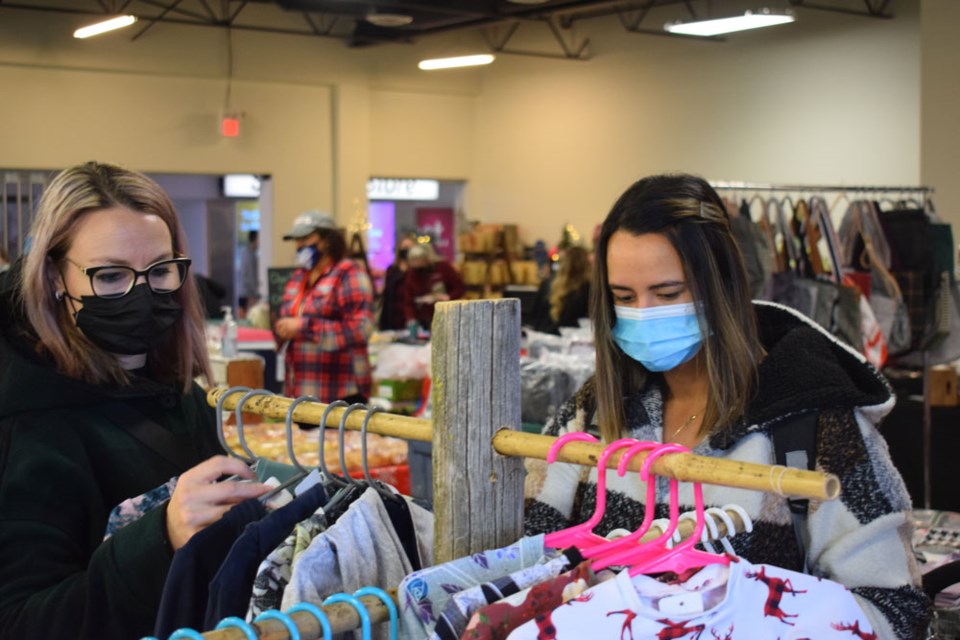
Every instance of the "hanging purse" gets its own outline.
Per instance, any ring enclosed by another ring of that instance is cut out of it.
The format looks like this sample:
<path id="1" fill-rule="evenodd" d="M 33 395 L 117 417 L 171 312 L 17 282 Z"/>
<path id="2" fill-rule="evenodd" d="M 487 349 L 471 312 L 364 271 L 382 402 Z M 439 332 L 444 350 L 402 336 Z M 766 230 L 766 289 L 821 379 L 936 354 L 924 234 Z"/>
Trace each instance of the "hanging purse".
<path id="1" fill-rule="evenodd" d="M 810 198 L 810 214 L 806 226 L 807 247 L 812 261 L 816 264 L 815 270 L 821 278 L 827 278 L 831 284 L 836 286 L 836 301 L 831 310 L 830 322 L 828 329 L 832 334 L 842 339 L 859 351 L 875 351 L 877 336 L 869 335 L 869 348 L 864 340 L 864 319 L 861 307 L 861 294 L 857 288 L 844 283 L 842 266 L 843 260 L 840 242 L 833 225 L 826 202 L 822 197 Z M 830 271 L 825 270 L 824 263 L 820 258 L 817 246 L 820 235 L 826 242 Z"/>
<path id="2" fill-rule="evenodd" d="M 774 300 L 796 309 L 859 351 L 863 351 L 863 333 L 861 327 L 860 295 L 857 288 L 843 284 L 839 245 L 823 200 L 814 197 L 812 208 L 801 200 L 794 208 L 794 232 L 789 229 L 781 206 L 777 206 L 777 223 L 791 269 L 778 276 Z M 825 268 L 818 247 L 821 234 L 826 239 L 831 271 Z"/>
<path id="3" fill-rule="evenodd" d="M 911 347 L 912 337 L 909 311 L 897 280 L 887 267 L 889 260 L 889 249 L 886 245 L 873 203 L 864 199 L 852 203 L 845 214 L 840 228 L 848 235 L 844 240 L 844 246 L 856 246 L 856 254 L 847 260 L 848 267 L 857 273 L 868 275 L 870 283 L 869 303 L 886 341 L 888 353 L 894 355 L 908 351 Z M 883 258 L 885 249 L 887 258 Z"/>

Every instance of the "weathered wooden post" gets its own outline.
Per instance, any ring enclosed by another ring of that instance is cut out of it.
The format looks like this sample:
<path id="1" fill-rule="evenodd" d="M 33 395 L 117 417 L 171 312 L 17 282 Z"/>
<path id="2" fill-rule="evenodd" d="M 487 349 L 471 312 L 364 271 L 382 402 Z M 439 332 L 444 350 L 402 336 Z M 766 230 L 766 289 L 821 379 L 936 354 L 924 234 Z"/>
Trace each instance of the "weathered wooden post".
<path id="1" fill-rule="evenodd" d="M 520 538 L 523 532 L 523 459 L 496 454 L 492 444 L 493 435 L 501 428 L 520 430 L 520 307 L 517 299 L 442 302 L 436 306 L 432 329 L 432 355 L 433 491 L 435 510 L 435 562 L 440 563 L 466 556 L 481 550 L 506 546 Z"/>

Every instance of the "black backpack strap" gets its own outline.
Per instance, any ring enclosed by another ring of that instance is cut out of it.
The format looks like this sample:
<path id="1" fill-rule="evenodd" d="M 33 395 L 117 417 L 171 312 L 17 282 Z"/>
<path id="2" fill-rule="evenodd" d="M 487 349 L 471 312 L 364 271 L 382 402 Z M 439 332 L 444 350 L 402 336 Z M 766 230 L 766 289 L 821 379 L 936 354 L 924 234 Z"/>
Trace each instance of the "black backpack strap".
<path id="1" fill-rule="evenodd" d="M 815 470 L 817 447 L 818 423 L 819 413 L 809 412 L 789 417 L 776 423 L 770 428 L 776 463 L 783 466 L 811 470 Z M 802 554 L 803 571 L 809 573 L 807 548 L 808 549 L 807 529 L 806 525 L 809 506 L 809 499 L 788 498 L 795 536 Z"/>
<path id="2" fill-rule="evenodd" d="M 177 436 L 137 409 L 126 402 L 118 401 L 100 406 L 98 410 L 101 414 L 133 437 L 182 471 L 189 469 L 197 463 L 197 457 L 188 440 Z"/>

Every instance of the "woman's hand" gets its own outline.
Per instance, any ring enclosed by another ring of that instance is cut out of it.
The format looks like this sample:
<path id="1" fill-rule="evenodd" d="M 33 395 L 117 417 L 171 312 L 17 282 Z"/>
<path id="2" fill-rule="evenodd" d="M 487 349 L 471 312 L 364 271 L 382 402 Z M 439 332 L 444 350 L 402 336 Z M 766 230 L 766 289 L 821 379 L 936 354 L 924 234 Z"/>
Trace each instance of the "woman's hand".
<path id="1" fill-rule="evenodd" d="M 302 318 L 280 318 L 275 324 L 274 330 L 278 337 L 283 340 L 289 340 L 295 338 L 301 332 Z"/>
<path id="2" fill-rule="evenodd" d="M 253 479 L 256 474 L 241 460 L 220 455 L 208 459 L 180 475 L 167 508 L 166 522 L 168 538 L 174 551 L 183 546 L 194 534 L 217 520 L 236 503 L 265 494 L 270 490 L 270 486 L 257 482 L 244 482 L 237 480 L 216 481 L 223 476 L 235 475 L 245 479 Z"/>

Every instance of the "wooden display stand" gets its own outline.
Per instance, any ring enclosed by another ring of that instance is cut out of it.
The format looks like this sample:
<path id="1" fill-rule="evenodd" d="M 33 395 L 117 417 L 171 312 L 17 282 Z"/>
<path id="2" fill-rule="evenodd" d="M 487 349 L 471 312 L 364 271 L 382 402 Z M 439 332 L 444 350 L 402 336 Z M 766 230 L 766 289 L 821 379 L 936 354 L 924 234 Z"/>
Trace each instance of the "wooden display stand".
<path id="1" fill-rule="evenodd" d="M 229 387 L 247 387 L 251 389 L 259 389 L 264 388 L 264 359 L 259 355 L 247 352 L 239 352 L 234 358 L 226 358 L 220 355 L 214 355 L 210 356 L 212 375 L 211 386 L 220 385 L 225 385 Z M 255 413 L 244 411 L 243 416 L 244 422 L 257 423 L 262 421 L 262 416 Z M 227 423 L 235 423 L 235 416 L 231 414 Z"/>
<path id="2" fill-rule="evenodd" d="M 958 396 L 958 375 L 956 370 L 948 365 L 938 365 L 929 369 L 928 374 L 929 380 L 930 402 L 931 406 L 940 407 L 952 407 L 960 404 L 960 396 Z"/>

